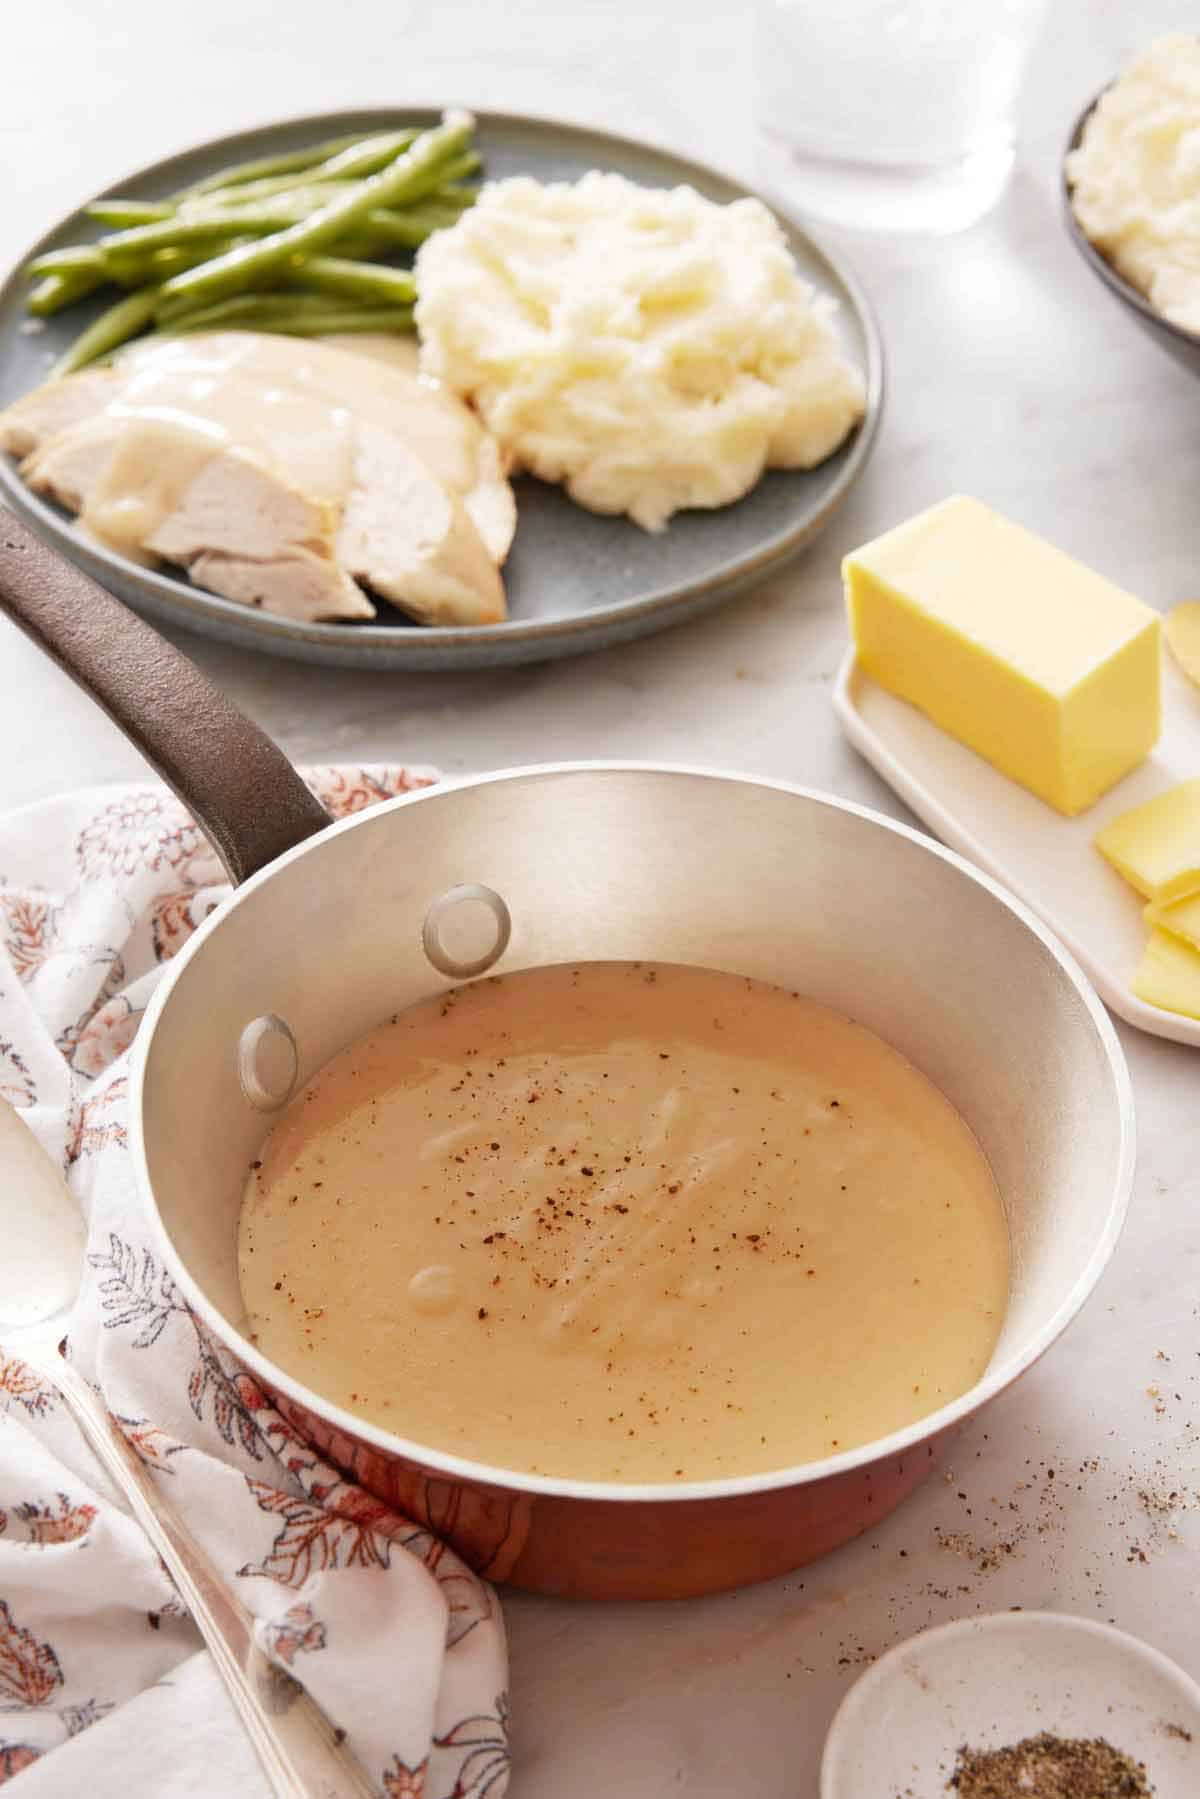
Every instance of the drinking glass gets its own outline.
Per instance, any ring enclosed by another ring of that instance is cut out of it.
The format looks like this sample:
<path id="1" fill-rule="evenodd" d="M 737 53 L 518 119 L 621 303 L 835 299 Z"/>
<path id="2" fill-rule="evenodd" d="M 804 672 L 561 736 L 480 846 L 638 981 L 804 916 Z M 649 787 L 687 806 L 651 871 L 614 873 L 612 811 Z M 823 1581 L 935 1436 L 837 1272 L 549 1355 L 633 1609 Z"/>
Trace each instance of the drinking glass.
<path id="1" fill-rule="evenodd" d="M 868 230 L 956 231 L 974 222 L 998 200 L 1013 166 L 1022 75 L 1041 28 L 1047 0 L 757 0 L 761 180 L 797 211 Z"/>

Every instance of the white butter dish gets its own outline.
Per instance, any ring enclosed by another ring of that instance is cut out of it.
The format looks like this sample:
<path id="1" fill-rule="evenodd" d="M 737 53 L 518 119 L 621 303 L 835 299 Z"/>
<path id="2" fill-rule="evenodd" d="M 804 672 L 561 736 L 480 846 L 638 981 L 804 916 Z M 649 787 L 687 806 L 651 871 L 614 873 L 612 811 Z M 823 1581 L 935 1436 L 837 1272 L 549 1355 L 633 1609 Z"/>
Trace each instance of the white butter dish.
<path id="1" fill-rule="evenodd" d="M 1142 900 L 1092 845 L 1095 834 L 1114 817 L 1180 781 L 1200 774 L 1200 695 L 1165 656 L 1163 672 L 1164 726 L 1155 753 L 1080 817 L 1066 819 L 862 673 L 850 647 L 838 672 L 833 707 L 847 738 L 933 834 L 1005 884 L 1050 926 L 1086 971 L 1107 1006 L 1139 1030 L 1200 1048 L 1200 1021 L 1139 1001 L 1130 986 L 1148 936 Z"/>

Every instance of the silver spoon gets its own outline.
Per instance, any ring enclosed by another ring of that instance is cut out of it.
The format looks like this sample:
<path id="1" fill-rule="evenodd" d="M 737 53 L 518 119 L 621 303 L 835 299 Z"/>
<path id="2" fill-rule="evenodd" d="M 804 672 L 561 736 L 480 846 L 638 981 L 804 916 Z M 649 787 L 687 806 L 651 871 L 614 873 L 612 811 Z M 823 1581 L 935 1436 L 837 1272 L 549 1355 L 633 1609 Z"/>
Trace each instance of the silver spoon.
<path id="1" fill-rule="evenodd" d="M 82 1278 L 85 1243 L 84 1225 L 64 1179 L 14 1109 L 0 1098 L 0 1232 L 5 1248 L 0 1260 L 0 1338 L 57 1388 L 79 1427 L 169 1571 L 224 1680 L 274 1792 L 282 1799 L 374 1799 L 375 1787 L 305 1689 L 258 1648 L 252 1617 L 164 1498 L 99 1396 L 61 1354 L 62 1341 Z"/>

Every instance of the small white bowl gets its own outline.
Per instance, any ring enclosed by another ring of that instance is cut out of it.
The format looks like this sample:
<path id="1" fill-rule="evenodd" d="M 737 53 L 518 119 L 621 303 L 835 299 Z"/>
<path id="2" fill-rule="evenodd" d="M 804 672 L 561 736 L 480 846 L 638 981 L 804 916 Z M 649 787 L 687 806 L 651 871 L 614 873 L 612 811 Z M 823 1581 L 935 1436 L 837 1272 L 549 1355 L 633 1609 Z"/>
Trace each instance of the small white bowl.
<path id="1" fill-rule="evenodd" d="M 917 1635 L 885 1654 L 847 1693 L 834 1718 L 822 1757 L 819 1799 L 944 1799 L 960 1746 L 992 1750 L 1044 1732 L 1066 1738 L 1102 1738 L 1144 1766 L 1156 1799 L 1196 1799 L 1200 1791 L 1200 1686 L 1161 1653 L 1113 1627 L 1077 1617 L 1043 1612 L 1006 1612 L 961 1620 Z"/>

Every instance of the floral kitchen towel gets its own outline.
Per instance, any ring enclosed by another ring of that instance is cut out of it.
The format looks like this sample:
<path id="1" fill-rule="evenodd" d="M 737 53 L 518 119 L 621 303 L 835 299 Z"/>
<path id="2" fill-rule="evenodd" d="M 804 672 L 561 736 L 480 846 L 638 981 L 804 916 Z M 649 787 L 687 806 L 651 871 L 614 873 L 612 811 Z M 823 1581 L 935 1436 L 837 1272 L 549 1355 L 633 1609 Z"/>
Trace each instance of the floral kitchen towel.
<path id="1" fill-rule="evenodd" d="M 164 1268 L 135 1191 L 126 1150 L 126 1054 L 163 967 L 228 891 L 220 863 L 184 808 L 161 788 L 145 784 L 63 796 L 0 820 L 0 1089 L 64 1170 L 88 1222 L 87 1273 L 70 1332 L 73 1359 L 100 1387 L 129 1438 L 256 1619 L 264 1647 L 315 1696 L 387 1799 L 500 1799 L 508 1783 L 505 1633 L 495 1596 L 440 1541 L 352 1484 L 297 1437 L 234 1358 L 205 1331 Z M 27 1798 L 86 1791 L 90 1799 L 181 1793 L 263 1795 L 268 1788 L 198 1636 L 157 1557 L 106 1481 L 54 1391 L 21 1362 L 18 1345 L 0 1345 L 0 1784 L 18 1777 Z M 378 767 L 310 770 L 307 779 L 338 817 L 433 780 L 430 771 Z"/>

